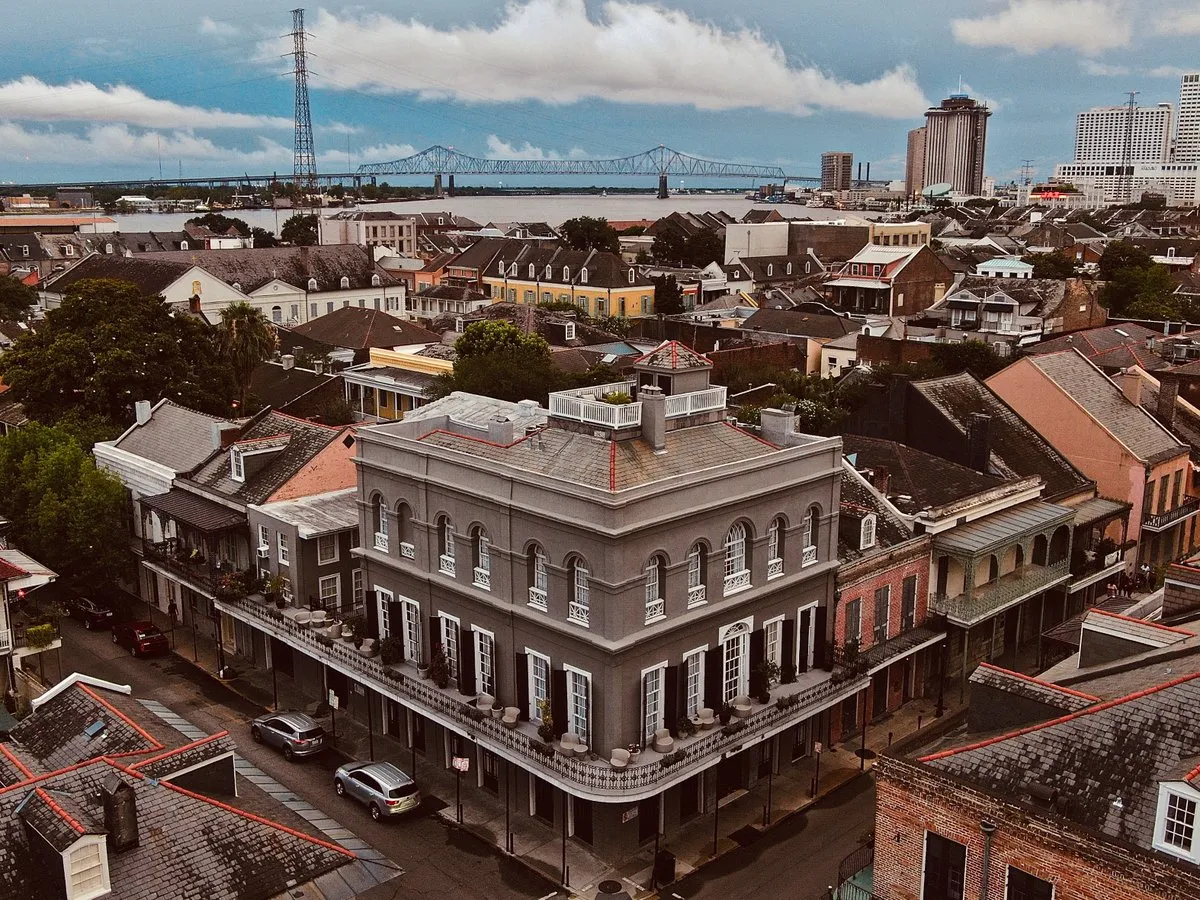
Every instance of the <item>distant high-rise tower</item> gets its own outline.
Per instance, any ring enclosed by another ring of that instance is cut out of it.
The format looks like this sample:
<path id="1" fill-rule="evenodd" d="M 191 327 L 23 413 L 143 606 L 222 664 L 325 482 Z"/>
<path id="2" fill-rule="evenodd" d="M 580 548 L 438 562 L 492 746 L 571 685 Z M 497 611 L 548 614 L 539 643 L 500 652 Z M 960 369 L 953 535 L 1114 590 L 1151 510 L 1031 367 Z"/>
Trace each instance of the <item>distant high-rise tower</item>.
<path id="1" fill-rule="evenodd" d="M 315 189 L 315 155 L 307 79 L 307 55 L 305 45 L 304 10 L 300 8 L 292 10 L 293 17 L 294 63 L 295 88 L 294 137 L 294 181 L 297 186 L 308 191 Z"/>
<path id="2" fill-rule="evenodd" d="M 924 187 L 925 151 L 926 128 L 922 126 L 908 131 L 905 177 L 905 192 L 910 198 L 918 195 Z"/>
<path id="3" fill-rule="evenodd" d="M 830 151 L 822 154 L 821 159 L 821 189 L 832 191 L 849 190 L 851 186 L 853 161 L 853 153 L 838 151 Z"/>
<path id="4" fill-rule="evenodd" d="M 1173 158 L 1173 162 L 1200 163 L 1200 73 L 1190 73 L 1182 75 Z"/>
<path id="5" fill-rule="evenodd" d="M 1129 105 L 1097 107 L 1077 113 L 1077 121 L 1074 162 L 1120 164 L 1124 159 L 1128 140 L 1129 161 L 1134 164 L 1167 162 L 1170 155 L 1172 112 L 1171 103 L 1162 103 L 1151 107 L 1134 106 L 1131 121 Z"/>
<path id="6" fill-rule="evenodd" d="M 978 195 L 982 192 L 987 123 L 991 110 L 965 94 L 957 93 L 942 101 L 939 107 L 931 108 L 926 111 L 924 186 L 947 182 L 955 193 Z"/>

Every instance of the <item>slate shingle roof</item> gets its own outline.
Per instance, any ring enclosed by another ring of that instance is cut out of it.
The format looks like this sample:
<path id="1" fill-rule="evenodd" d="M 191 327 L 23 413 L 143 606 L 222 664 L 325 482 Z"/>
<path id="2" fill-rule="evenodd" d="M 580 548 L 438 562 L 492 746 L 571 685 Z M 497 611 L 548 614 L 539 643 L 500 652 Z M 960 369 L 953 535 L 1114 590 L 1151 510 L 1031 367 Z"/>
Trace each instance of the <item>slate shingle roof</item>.
<path id="1" fill-rule="evenodd" d="M 1146 341 L 1160 336 L 1155 332 L 1142 326 L 1131 323 L 1120 323 L 1076 332 L 1039 343 L 1027 348 L 1027 352 L 1033 355 L 1040 355 L 1074 349 L 1101 368 L 1110 371 L 1137 365 L 1148 371 L 1167 368 L 1170 364 L 1155 352 L 1146 347 Z"/>
<path id="2" fill-rule="evenodd" d="M 351 306 L 340 308 L 294 327 L 293 332 L 334 347 L 360 350 L 375 347 L 393 347 L 401 345 L 436 342 L 440 338 L 432 332 L 382 311 Z"/>
<path id="3" fill-rule="evenodd" d="M 381 286 L 398 286 L 401 281 L 373 262 L 367 248 L 350 244 L 286 248 L 179 251 L 142 254 L 130 261 L 201 267 L 210 274 L 229 285 L 239 284 L 243 293 L 251 293 L 277 279 L 301 290 L 308 289 L 309 279 L 316 279 L 318 292 L 342 290 L 341 278 L 348 277 L 350 290 L 372 287 L 372 277 L 378 277 Z"/>
<path id="4" fill-rule="evenodd" d="M 864 551 L 849 542 L 839 532 L 838 553 L 839 560 L 846 561 L 857 559 L 869 553 L 893 547 L 911 538 L 912 533 L 879 498 L 876 493 L 869 489 L 857 478 L 847 473 L 841 482 L 840 506 L 843 512 L 861 516 L 868 513 L 876 514 L 875 547 Z M 843 464 L 850 467 L 848 462 Z"/>
<path id="5" fill-rule="evenodd" d="M 987 475 L 897 442 L 848 434 L 843 437 L 843 452 L 848 457 L 853 456 L 856 469 L 886 467 L 890 476 L 889 497 L 901 512 L 912 513 L 926 508 L 942 506 L 1000 486 L 1006 479 Z"/>
<path id="6" fill-rule="evenodd" d="M 145 254 L 130 258 L 117 255 L 95 254 L 46 282 L 44 290 L 60 295 L 80 281 L 88 279 L 103 279 L 124 281 L 134 284 L 145 296 L 158 296 L 191 269 L 191 264 L 183 260 L 160 258 L 158 254 Z"/>
<path id="7" fill-rule="evenodd" d="M 1152 843 L 1160 782 L 1179 778 L 1184 764 L 1200 753 L 1200 718 L 1194 714 L 1200 703 L 1200 672 L 1123 698 L 1096 705 L 1040 725 L 922 758 L 921 762 L 1008 799 L 1027 800 L 1029 783 L 1058 790 L 1061 803 L 1058 813 L 1088 829 L 1150 850 Z"/>
<path id="8" fill-rule="evenodd" d="M 658 347 L 635 360 L 635 364 L 661 369 L 677 370 L 700 369 L 712 369 L 712 363 L 704 355 L 693 350 L 679 341 L 669 340 L 661 343 Z"/>
<path id="9" fill-rule="evenodd" d="M 837 338 L 861 331 L 861 323 L 839 316 L 779 309 L 759 309 L 744 321 L 742 331 L 760 331 L 816 338 Z"/>
<path id="10" fill-rule="evenodd" d="M 178 472 L 188 472 L 212 453 L 212 427 L 214 423 L 226 421 L 176 404 L 169 400 L 162 400 L 153 408 L 150 420 L 143 425 L 135 424 L 114 442 L 114 446 L 126 452 L 160 464 Z"/>
<path id="11" fill-rule="evenodd" d="M 979 665 L 969 678 L 971 683 L 990 687 L 1056 708 L 1065 713 L 1076 712 L 1101 702 L 1100 698 L 1072 689 L 1034 678 L 984 662 Z"/>

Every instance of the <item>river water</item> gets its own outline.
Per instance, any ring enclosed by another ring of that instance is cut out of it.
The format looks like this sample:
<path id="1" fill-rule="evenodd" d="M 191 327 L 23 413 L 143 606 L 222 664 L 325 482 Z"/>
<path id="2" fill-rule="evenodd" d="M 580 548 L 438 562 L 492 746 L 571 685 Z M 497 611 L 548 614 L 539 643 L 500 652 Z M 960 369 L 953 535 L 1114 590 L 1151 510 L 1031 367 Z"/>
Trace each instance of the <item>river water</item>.
<path id="1" fill-rule="evenodd" d="M 456 197 L 443 199 L 371 204 L 359 208 L 366 210 L 388 210 L 400 213 L 449 211 L 484 224 L 491 222 L 546 222 L 557 226 L 567 219 L 583 215 L 606 218 L 610 221 L 653 220 L 678 210 L 686 212 L 725 211 L 738 220 L 752 208 L 776 208 L 786 217 L 806 217 L 816 220 L 868 218 L 879 217 L 877 213 L 847 212 L 822 208 L 810 209 L 796 204 L 760 204 L 734 194 L 681 194 L 661 200 L 651 195 L 581 195 Z M 122 232 L 177 231 L 196 213 L 114 215 Z M 261 227 L 276 233 L 293 211 L 289 210 L 228 210 L 225 214 L 243 219 L 252 227 Z M 326 209 L 322 214 L 331 215 L 336 210 Z"/>

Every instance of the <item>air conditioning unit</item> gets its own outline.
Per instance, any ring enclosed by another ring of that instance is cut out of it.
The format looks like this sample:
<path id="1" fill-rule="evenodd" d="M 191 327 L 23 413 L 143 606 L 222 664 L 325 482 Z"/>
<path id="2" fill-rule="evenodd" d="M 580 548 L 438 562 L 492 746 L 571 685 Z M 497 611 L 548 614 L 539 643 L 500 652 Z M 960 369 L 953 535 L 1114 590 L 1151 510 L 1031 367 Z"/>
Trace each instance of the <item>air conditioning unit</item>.
<path id="1" fill-rule="evenodd" d="M 265 559 L 269 558 L 269 545 L 260 545 L 257 549 L 257 554 L 260 559 Z"/>

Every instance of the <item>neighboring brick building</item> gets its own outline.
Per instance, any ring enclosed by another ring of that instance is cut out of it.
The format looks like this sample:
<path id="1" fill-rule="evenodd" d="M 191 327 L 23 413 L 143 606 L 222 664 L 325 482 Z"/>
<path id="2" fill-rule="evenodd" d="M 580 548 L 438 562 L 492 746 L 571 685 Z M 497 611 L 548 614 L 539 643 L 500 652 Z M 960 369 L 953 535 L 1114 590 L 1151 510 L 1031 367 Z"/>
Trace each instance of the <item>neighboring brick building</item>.
<path id="1" fill-rule="evenodd" d="M 912 315 L 927 309 L 942 299 L 953 280 L 953 275 L 928 246 L 902 248 L 868 245 L 851 258 L 824 287 L 828 301 L 838 309 L 851 313 L 896 316 Z"/>

